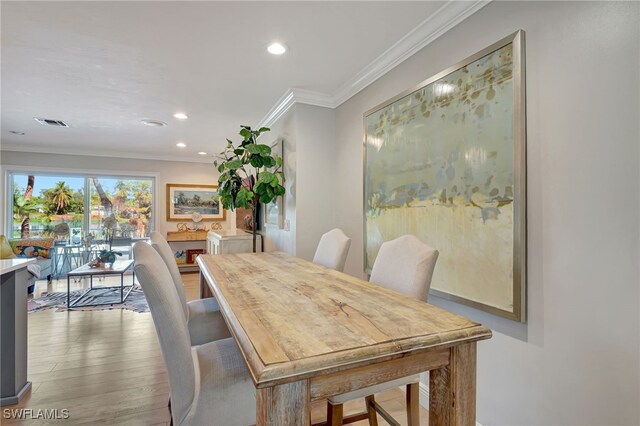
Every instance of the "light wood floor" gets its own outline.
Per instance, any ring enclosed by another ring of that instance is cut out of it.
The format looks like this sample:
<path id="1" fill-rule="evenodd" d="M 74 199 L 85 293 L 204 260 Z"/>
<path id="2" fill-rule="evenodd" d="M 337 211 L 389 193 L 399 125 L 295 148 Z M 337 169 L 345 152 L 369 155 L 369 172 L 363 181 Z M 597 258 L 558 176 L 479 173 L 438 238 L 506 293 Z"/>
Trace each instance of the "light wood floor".
<path id="1" fill-rule="evenodd" d="M 171 416 L 167 408 L 168 382 L 150 313 L 141 314 L 126 310 L 57 312 L 51 309 L 29 314 L 29 354 L 28 377 L 33 383 L 32 390 L 19 404 L 1 408 L 59 409 L 69 409 L 69 418 L 65 420 L 8 420 L 0 413 L 0 424 L 48 424 L 52 423 L 106 425 L 167 425 Z M 405 425 L 404 393 L 398 389 L 375 396 L 383 407 Z M 198 297 L 198 274 L 183 274 L 188 301 Z M 36 298 L 42 291 L 66 291 L 66 280 L 57 280 L 47 287 L 46 282 L 39 282 L 36 288 Z M 321 401 L 313 404 L 312 422 L 324 421 L 326 402 Z M 362 410 L 364 401 L 352 401 L 345 406 L 345 415 Z M 421 425 L 428 425 L 428 412 L 421 409 Z M 76 282 L 72 288 L 84 288 L 85 282 Z M 378 416 L 379 425 L 385 425 L 384 420 Z M 353 425 L 364 426 L 368 422 L 358 422 Z"/>

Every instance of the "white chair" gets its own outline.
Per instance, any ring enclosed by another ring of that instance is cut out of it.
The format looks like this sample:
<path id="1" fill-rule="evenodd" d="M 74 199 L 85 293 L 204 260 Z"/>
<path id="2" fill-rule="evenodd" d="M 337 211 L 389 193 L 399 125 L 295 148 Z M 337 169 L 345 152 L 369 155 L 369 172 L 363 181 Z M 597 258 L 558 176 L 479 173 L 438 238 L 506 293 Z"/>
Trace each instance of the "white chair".
<path id="1" fill-rule="evenodd" d="M 167 267 L 174 283 L 187 323 L 192 345 L 198 345 L 220 339 L 231 337 L 231 335 L 220 311 L 220 307 L 214 298 L 199 299 L 187 302 L 184 290 L 184 285 L 171 248 L 165 238 L 158 231 L 153 231 L 150 236 L 152 246 L 158 253 Z"/>
<path id="2" fill-rule="evenodd" d="M 313 260 L 314 263 L 342 272 L 344 268 L 348 252 L 350 247 L 351 239 L 347 237 L 341 229 L 336 228 L 322 235 L 317 247 Z"/>
<path id="3" fill-rule="evenodd" d="M 214 426 L 251 425 L 256 423 L 256 411 L 255 388 L 243 358 L 235 342 L 232 337 L 192 347 L 183 308 L 169 270 L 156 250 L 144 242 L 139 242 L 134 245 L 135 272 L 149 305 L 161 348 L 171 391 L 171 408 L 173 425 L 210 425 Z"/>
<path id="4" fill-rule="evenodd" d="M 379 251 L 370 275 L 370 282 L 375 283 L 417 299 L 427 301 L 433 273 L 439 252 L 435 249 L 425 244 L 413 235 L 405 235 L 391 241 L 383 243 Z M 419 374 L 399 379 L 335 396 L 328 399 L 327 415 L 327 426 L 333 426 L 369 418 L 370 426 L 377 426 L 376 412 L 383 416 L 391 425 L 393 420 L 375 401 L 374 394 L 401 386 L 406 386 L 408 426 L 419 426 Z M 365 398 L 367 412 L 353 415 L 343 419 L 343 404 L 357 398 Z"/>

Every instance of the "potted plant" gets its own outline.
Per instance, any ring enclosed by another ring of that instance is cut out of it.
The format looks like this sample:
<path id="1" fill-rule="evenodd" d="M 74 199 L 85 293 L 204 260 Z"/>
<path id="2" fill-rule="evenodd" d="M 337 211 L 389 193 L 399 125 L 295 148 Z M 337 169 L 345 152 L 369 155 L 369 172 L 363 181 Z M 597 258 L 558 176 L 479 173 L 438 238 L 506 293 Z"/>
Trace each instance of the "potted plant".
<path id="1" fill-rule="evenodd" d="M 118 224 L 117 220 L 113 214 L 103 219 L 103 226 L 105 239 L 105 243 L 108 243 L 108 249 L 103 249 L 99 251 L 98 255 L 98 259 L 104 264 L 113 264 L 116 260 L 116 256 L 120 256 L 123 254 L 121 252 L 117 252 L 112 250 L 112 244 L 113 240 Z"/>
<path id="2" fill-rule="evenodd" d="M 273 201 L 279 196 L 283 196 L 286 192 L 284 186 L 285 176 L 283 170 L 283 158 L 277 155 L 273 156 L 269 145 L 257 143 L 258 137 L 271 129 L 265 127 L 255 130 L 248 126 L 242 125 L 239 133 L 244 139 L 237 145 L 227 138 L 227 145 L 214 162 L 220 174 L 218 179 L 219 187 L 219 200 L 223 207 L 232 211 L 239 207 L 251 210 L 254 225 L 252 229 L 253 243 L 253 252 L 256 253 L 256 236 L 257 212 L 259 203 L 267 204 Z"/>

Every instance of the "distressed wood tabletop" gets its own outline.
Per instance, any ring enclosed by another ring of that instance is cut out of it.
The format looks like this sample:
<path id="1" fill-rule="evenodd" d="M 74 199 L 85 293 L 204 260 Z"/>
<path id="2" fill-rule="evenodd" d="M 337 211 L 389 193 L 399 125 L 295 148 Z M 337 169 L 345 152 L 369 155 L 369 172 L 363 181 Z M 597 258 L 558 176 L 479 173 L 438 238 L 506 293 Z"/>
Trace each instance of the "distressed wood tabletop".
<path id="1" fill-rule="evenodd" d="M 218 255 L 202 255 L 197 258 L 203 276 L 220 305 L 232 333 L 236 339 L 247 362 L 256 387 L 266 387 L 332 373 L 415 354 L 442 349 L 491 337 L 491 331 L 485 327 L 427 303 L 410 298 L 396 292 L 343 273 L 280 252 Z"/>

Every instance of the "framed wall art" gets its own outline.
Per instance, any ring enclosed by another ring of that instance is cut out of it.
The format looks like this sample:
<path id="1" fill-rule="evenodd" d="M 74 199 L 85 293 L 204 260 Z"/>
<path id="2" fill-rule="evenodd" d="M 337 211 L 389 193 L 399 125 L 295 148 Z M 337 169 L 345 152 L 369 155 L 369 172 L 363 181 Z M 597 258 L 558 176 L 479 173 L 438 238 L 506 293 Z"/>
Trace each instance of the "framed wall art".
<path id="1" fill-rule="evenodd" d="M 381 244 L 404 234 L 413 234 L 440 251 L 431 286 L 432 294 L 518 321 L 525 322 L 526 294 L 526 158 L 524 32 L 518 31 L 364 114 L 364 165 L 365 269 L 370 272 Z"/>
<path id="2" fill-rule="evenodd" d="M 266 225 L 272 225 L 282 229 L 284 226 L 284 196 L 280 196 L 270 203 L 262 205 L 264 214 L 263 223 Z M 275 155 L 279 156 L 284 159 L 283 139 L 278 139 L 271 144 L 272 152 Z"/>
<path id="3" fill-rule="evenodd" d="M 166 189 L 166 221 L 191 221 L 194 213 L 198 213 L 203 221 L 221 220 L 225 220 L 225 211 L 222 207 L 219 201 L 218 187 L 215 185 L 179 184 L 167 184 Z"/>

